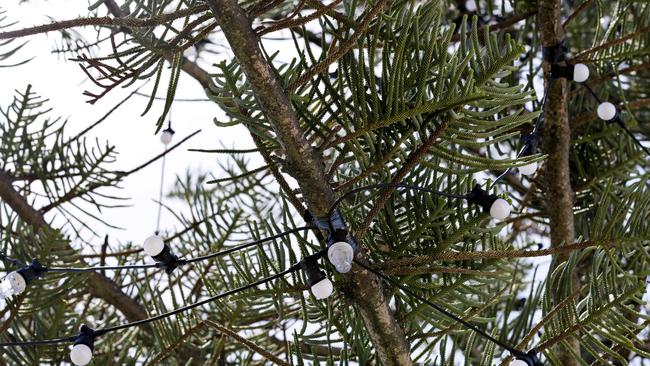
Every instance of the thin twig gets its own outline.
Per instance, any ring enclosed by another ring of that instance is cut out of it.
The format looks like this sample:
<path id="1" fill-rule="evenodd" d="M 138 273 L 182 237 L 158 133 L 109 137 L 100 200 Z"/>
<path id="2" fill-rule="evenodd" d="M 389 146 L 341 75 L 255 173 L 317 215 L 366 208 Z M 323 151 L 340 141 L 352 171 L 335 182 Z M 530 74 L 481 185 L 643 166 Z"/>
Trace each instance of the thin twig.
<path id="1" fill-rule="evenodd" d="M 11 39 L 55 31 L 63 30 L 77 27 L 92 26 L 118 26 L 132 28 L 156 26 L 166 24 L 174 20 L 192 15 L 198 13 L 208 11 L 208 5 L 199 5 L 193 7 L 177 11 L 172 13 L 156 15 L 149 18 L 139 19 L 140 18 L 126 17 L 118 18 L 105 16 L 101 17 L 81 18 L 54 22 L 49 24 L 36 26 L 13 31 L 0 32 L 0 39 Z"/>

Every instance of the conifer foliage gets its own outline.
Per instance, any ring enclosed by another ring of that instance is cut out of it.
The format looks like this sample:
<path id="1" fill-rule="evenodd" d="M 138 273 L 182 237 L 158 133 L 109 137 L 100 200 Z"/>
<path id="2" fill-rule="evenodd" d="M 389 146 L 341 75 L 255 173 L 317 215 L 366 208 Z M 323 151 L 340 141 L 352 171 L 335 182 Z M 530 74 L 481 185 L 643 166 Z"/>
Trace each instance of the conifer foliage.
<path id="1" fill-rule="evenodd" d="M 229 176 L 212 181 L 205 172 L 179 175 L 166 195 L 186 202 L 184 210 L 173 213 L 178 224 L 159 233 L 173 254 L 184 260 L 228 249 L 228 253 L 185 264 L 167 273 L 158 268 L 91 271 L 74 274 L 49 271 L 0 307 L 0 344 L 76 336 L 82 323 L 104 328 L 141 321 L 215 296 L 219 298 L 174 316 L 96 336 L 91 364 L 240 365 L 508 365 L 517 357 L 484 335 L 523 353 L 535 349 L 543 365 L 628 365 L 650 358 L 649 312 L 643 299 L 650 273 L 650 155 L 650 3 L 641 1 L 479 0 L 100 0 L 90 3 L 87 16 L 21 28 L 6 10 L 0 13 L 0 73 L 28 62 L 29 37 L 55 32 L 55 51 L 81 66 L 79 73 L 92 81 L 82 92 L 93 105 L 119 88 L 152 96 L 141 108 L 152 114 L 156 95 L 165 95 L 157 126 L 160 132 L 176 99 L 180 77 L 193 79 L 206 91 L 203 103 L 218 104 L 228 119 L 213 119 L 217 128 L 242 124 L 257 148 L 242 150 L 208 146 L 196 153 L 218 154 Z M 125 172 L 110 166 L 119 157 L 110 142 L 91 140 L 85 134 L 112 116 L 100 116 L 83 131 L 72 136 L 57 114 L 66 114 L 26 84 L 10 101 L 0 101 L 0 251 L 6 272 L 23 267 L 34 258 L 50 268 L 83 268 L 100 265 L 128 266 L 142 262 L 141 237 L 125 244 L 87 245 L 102 240 L 112 225 L 102 219 L 102 210 L 128 210 L 122 199 L 104 191 L 165 156 L 154 156 Z M 309 292 L 315 272 L 301 271 L 296 262 L 324 250 L 329 232 L 315 226 L 333 212 L 339 213 L 356 245 L 352 271 L 339 274 L 324 255 L 317 263 L 334 284 L 333 295 L 321 300 Z M 69 364 L 71 340 L 55 344 L 2 348 L 0 364 Z M 510 203 L 513 213 L 498 221 L 466 197 L 477 185 Z M 580 83 L 553 70 L 580 62 L 589 68 L 590 78 Z M 596 111 L 603 100 L 614 104 L 617 118 L 604 122 Z M 285 271 L 284 276 L 223 298 L 216 296 Z M 296 58 L 266 51 L 279 38 Z M 266 164 L 249 167 L 247 155 L 260 154 Z M 288 231 L 292 233 L 241 248 L 237 246 Z M 547 258 L 551 266 L 539 268 L 531 258 Z M 422 302 L 423 298 L 452 314 L 455 319 Z M 459 318 L 482 331 L 470 330 Z"/>

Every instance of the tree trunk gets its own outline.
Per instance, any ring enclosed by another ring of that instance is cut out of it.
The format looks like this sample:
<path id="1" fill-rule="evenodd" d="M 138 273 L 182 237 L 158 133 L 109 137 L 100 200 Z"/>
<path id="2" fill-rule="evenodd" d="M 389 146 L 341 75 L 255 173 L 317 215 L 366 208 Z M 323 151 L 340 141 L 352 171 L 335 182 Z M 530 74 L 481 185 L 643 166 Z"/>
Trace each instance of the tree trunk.
<path id="1" fill-rule="evenodd" d="M 207 1 L 222 29 L 265 114 L 269 120 L 286 156 L 286 170 L 297 180 L 308 208 L 314 215 L 325 217 L 336 197 L 326 177 L 322 160 L 305 138 L 305 133 L 302 128 L 281 83 L 266 60 L 259 46 L 259 39 L 251 27 L 251 21 L 236 0 L 209 0 Z M 350 293 L 353 301 L 362 316 L 367 330 L 372 340 L 381 364 L 385 366 L 400 365 L 412 365 L 409 348 L 402 329 L 389 308 L 380 280 L 374 275 L 356 265 L 347 276 L 350 281 Z M 359 245 L 356 256 L 360 260 L 365 260 L 365 252 Z"/>
<path id="2" fill-rule="evenodd" d="M 573 243 L 575 238 L 574 216 L 573 212 L 574 194 L 570 180 L 570 157 L 571 133 L 568 116 L 567 103 L 567 79 L 558 79 L 553 82 L 544 111 L 543 142 L 542 146 L 544 153 L 548 154 L 543 173 L 547 212 L 550 220 L 551 245 L 555 247 Z M 544 47 L 551 47 L 560 44 L 564 39 L 561 16 L 561 0 L 540 0 L 538 4 L 538 21 L 540 38 Z M 568 366 L 575 366 L 579 364 L 571 352 L 559 344 L 557 354 L 563 365 Z M 576 354 L 580 355 L 580 346 L 578 340 L 575 336 L 566 340 Z M 580 279 L 578 273 L 574 272 L 572 276 L 572 290 L 580 288 Z M 548 85 L 550 73 L 550 62 L 544 62 L 546 84 Z M 555 265 L 566 260 L 569 253 L 554 256 Z M 557 292 L 554 303 L 559 303 L 567 294 L 561 294 Z"/>

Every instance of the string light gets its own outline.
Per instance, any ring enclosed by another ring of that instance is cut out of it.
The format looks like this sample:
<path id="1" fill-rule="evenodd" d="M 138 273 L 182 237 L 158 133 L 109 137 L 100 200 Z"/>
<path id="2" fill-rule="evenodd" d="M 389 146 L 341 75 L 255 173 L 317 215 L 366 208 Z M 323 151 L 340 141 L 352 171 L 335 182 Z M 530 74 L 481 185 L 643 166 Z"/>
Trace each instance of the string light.
<path id="1" fill-rule="evenodd" d="M 590 73 L 589 68 L 585 65 L 580 63 L 576 64 L 561 65 L 554 63 L 551 67 L 551 78 L 565 78 L 576 82 L 581 83 L 585 82 L 589 77 Z"/>
<path id="2" fill-rule="evenodd" d="M 320 300 L 328 298 L 333 292 L 333 284 L 331 281 L 320 268 L 317 261 L 320 256 L 308 256 L 300 262 L 300 266 L 307 278 L 307 284 L 315 298 Z"/>
<path id="3" fill-rule="evenodd" d="M 160 136 L 160 141 L 166 146 L 170 144 L 172 140 L 175 133 L 175 131 L 171 128 L 171 124 L 169 127 L 162 131 L 161 135 Z"/>
<path id="4" fill-rule="evenodd" d="M 604 103 L 600 103 L 597 109 L 597 113 L 598 117 L 604 121 L 609 121 L 613 120 L 616 116 L 617 114 L 617 110 L 613 103 L 607 102 L 602 102 Z"/>
<path id="5" fill-rule="evenodd" d="M 37 278 L 42 277 L 46 270 L 36 259 L 31 264 L 16 271 L 10 272 L 4 277 L 0 283 L 0 299 L 6 299 L 24 292 L 28 284 Z"/>
<path id="6" fill-rule="evenodd" d="M 600 119 L 609 123 L 615 123 L 628 134 L 637 145 L 650 157 L 650 149 L 642 144 L 641 142 L 628 127 L 621 118 L 621 114 L 617 107 L 613 103 L 609 102 L 605 102 L 601 100 L 597 94 L 586 84 L 582 84 L 592 96 L 599 104 L 597 110 L 597 114 Z"/>
<path id="7" fill-rule="evenodd" d="M 349 242 L 347 232 L 342 230 L 338 230 L 333 233 L 328 240 L 328 246 L 327 255 L 330 262 L 335 268 L 338 273 L 346 273 L 350 271 L 352 267 L 352 263 L 354 255 L 354 251 L 355 245 Z"/>
<path id="8" fill-rule="evenodd" d="M 91 362 L 92 357 L 92 353 L 94 348 L 95 331 L 85 325 L 81 325 L 80 334 L 75 338 L 74 343 L 71 349 L 70 354 L 70 358 L 72 362 L 76 365 L 80 366 L 84 366 Z"/>
<path id="9" fill-rule="evenodd" d="M 229 296 L 243 292 L 261 285 L 286 276 L 301 269 L 303 265 L 302 261 L 292 265 L 283 271 L 235 289 L 223 292 L 195 303 L 184 306 L 156 316 L 120 325 L 95 330 L 84 325 L 80 328 L 80 333 L 74 336 L 53 339 L 17 342 L 12 342 L 0 343 L 0 347 L 21 347 L 41 345 L 51 345 L 65 343 L 73 343 L 70 354 L 71 360 L 75 365 L 83 366 L 87 364 L 91 361 L 94 345 L 94 341 L 99 337 L 109 333 L 139 326 L 171 317 L 181 313 L 215 301 Z M 312 258 L 319 258 L 325 254 L 324 250 L 312 255 Z"/>
<path id="10" fill-rule="evenodd" d="M 163 267 L 168 274 L 178 267 L 187 263 L 171 252 L 170 247 L 164 243 L 164 240 L 158 235 L 149 236 L 144 242 L 143 247 L 144 252 L 158 263 L 159 267 Z"/>
<path id="11" fill-rule="evenodd" d="M 0 260 L 10 261 L 15 266 L 20 266 L 25 267 L 11 273 L 17 273 L 21 278 L 16 281 L 25 281 L 25 286 L 32 282 L 34 279 L 42 277 L 48 273 L 73 273 L 94 272 L 110 270 L 125 270 L 148 269 L 168 268 L 164 261 L 155 264 L 135 265 L 111 266 L 71 267 L 44 267 L 36 259 L 28 266 L 26 266 L 16 259 L 12 259 L 1 253 L 0 254 Z M 175 263 L 178 266 L 203 261 L 214 258 L 223 256 L 273 240 L 292 234 L 303 231 L 311 230 L 313 226 L 305 226 L 292 229 L 267 237 L 243 244 L 224 250 L 193 258 L 185 259 L 177 259 Z M 160 245 L 158 239 L 151 239 L 147 246 L 148 250 L 155 255 L 159 255 L 161 251 L 157 249 Z M 13 292 L 13 287 L 6 292 L 11 292 L 9 296 L 17 294 L 25 291 Z M 9 289 L 12 283 L 4 285 L 4 280 L 0 283 L 0 287 L 5 286 Z M 9 274 L 4 278 L 10 280 Z"/>

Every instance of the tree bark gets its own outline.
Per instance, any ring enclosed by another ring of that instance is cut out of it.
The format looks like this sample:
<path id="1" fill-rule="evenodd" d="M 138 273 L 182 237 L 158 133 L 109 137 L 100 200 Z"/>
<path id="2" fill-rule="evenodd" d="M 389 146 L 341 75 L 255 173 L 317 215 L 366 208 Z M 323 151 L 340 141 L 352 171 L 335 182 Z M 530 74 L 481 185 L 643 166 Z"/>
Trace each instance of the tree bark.
<path id="1" fill-rule="evenodd" d="M 551 246 L 555 247 L 573 243 L 575 238 L 574 216 L 573 212 L 574 200 L 574 194 L 570 179 L 570 157 L 571 135 L 567 106 L 567 79 L 558 79 L 553 82 L 544 111 L 543 142 L 542 146 L 544 153 L 548 154 L 543 174 L 546 202 L 546 208 L 550 221 Z M 538 5 L 538 15 L 539 33 L 543 48 L 559 45 L 565 38 L 561 17 L 561 0 L 539 0 Z M 578 366 L 578 362 L 570 351 L 559 345 L 556 353 L 564 366 Z M 575 336 L 567 339 L 568 344 L 576 354 L 580 355 L 580 345 L 578 340 Z M 572 274 L 572 287 L 574 291 L 580 287 L 580 278 L 577 271 Z M 544 62 L 545 82 L 549 83 L 551 62 Z M 554 264 L 564 262 L 568 257 L 569 253 L 554 255 Z M 559 303 L 567 294 L 562 294 L 558 292 L 555 297 L 555 303 Z"/>
<path id="2" fill-rule="evenodd" d="M 308 208 L 315 216 L 326 216 L 336 197 L 326 177 L 325 168 L 322 160 L 305 138 L 305 132 L 300 126 L 298 119 L 280 81 L 276 76 L 271 66 L 266 60 L 259 46 L 259 40 L 251 27 L 251 21 L 236 0 L 207 0 L 208 4 L 221 27 L 245 75 L 265 114 L 269 120 L 286 156 L 287 171 L 297 180 Z M 409 349 L 403 331 L 389 307 L 380 281 L 375 275 L 355 265 L 348 275 L 352 300 L 361 314 L 380 361 L 383 366 L 402 365 L 412 366 Z M 355 256 L 360 260 L 365 260 L 365 251 L 360 245 Z"/>

